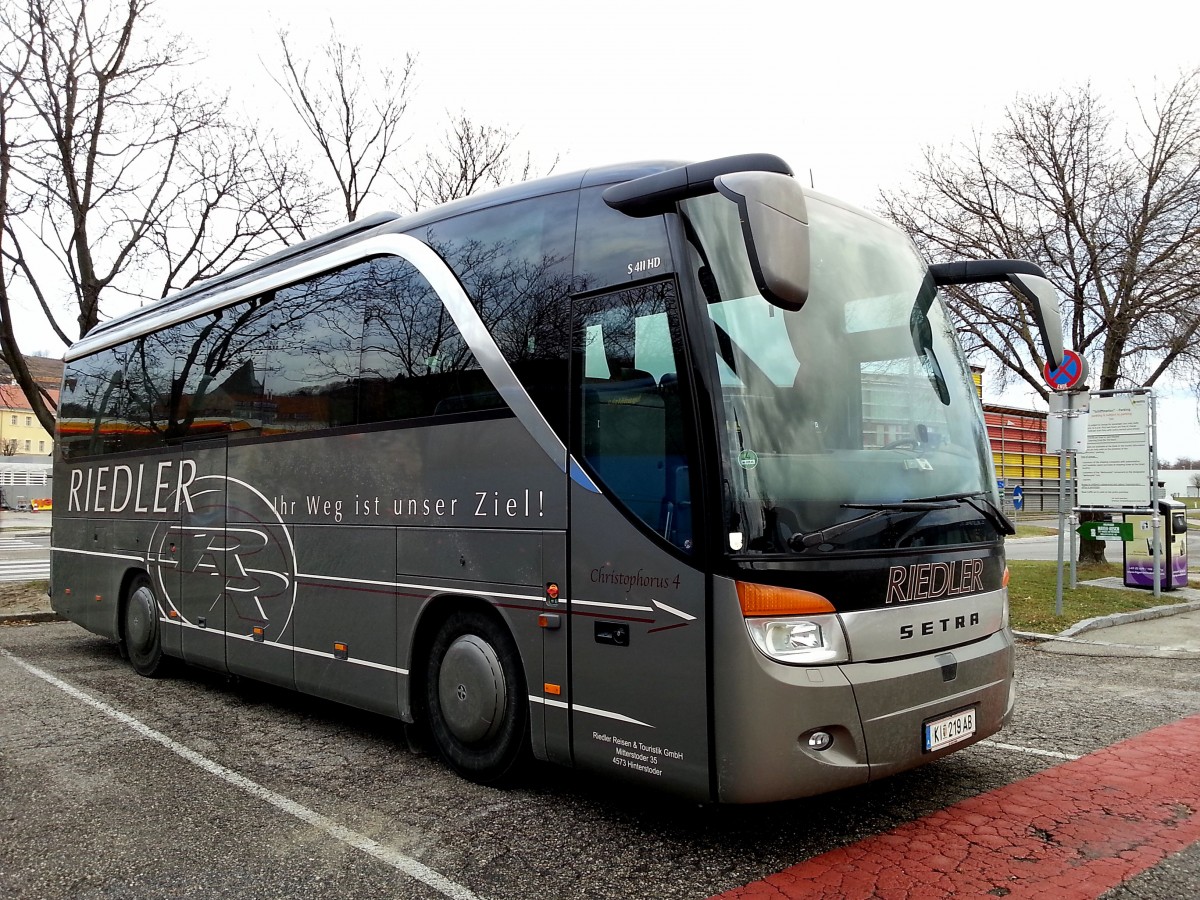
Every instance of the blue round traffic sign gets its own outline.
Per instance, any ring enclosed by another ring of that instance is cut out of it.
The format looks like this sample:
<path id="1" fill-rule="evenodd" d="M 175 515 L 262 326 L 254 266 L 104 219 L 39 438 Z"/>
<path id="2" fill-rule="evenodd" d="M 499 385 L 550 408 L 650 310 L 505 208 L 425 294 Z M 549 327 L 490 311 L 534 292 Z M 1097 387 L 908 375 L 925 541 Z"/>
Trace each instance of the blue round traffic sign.
<path id="1" fill-rule="evenodd" d="M 1046 381 L 1054 390 L 1069 390 L 1084 381 L 1087 375 L 1087 368 L 1086 363 L 1074 350 L 1064 349 L 1062 364 L 1056 368 L 1051 368 L 1048 361 L 1043 370 Z"/>

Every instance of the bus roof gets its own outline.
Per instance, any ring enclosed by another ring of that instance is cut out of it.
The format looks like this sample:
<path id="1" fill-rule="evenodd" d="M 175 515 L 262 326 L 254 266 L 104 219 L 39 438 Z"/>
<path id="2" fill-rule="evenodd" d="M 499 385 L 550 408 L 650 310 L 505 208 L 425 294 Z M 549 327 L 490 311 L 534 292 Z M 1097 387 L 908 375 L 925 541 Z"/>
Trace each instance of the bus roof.
<path id="1" fill-rule="evenodd" d="M 501 205 L 533 197 L 625 181 L 685 164 L 678 161 L 648 161 L 596 167 L 581 171 L 548 176 L 473 195 L 404 216 L 394 212 L 380 212 L 280 250 L 247 264 L 169 295 L 157 302 L 101 323 L 68 350 L 65 358 L 72 359 L 109 345 L 108 335 L 119 330 L 124 336 L 141 331 L 134 323 L 145 319 L 145 331 L 153 331 L 156 323 L 172 311 L 193 305 L 216 294 L 230 291 L 240 284 L 255 280 L 265 274 L 289 268 L 300 260 L 318 256 L 373 234 L 408 231 L 478 209 Z"/>

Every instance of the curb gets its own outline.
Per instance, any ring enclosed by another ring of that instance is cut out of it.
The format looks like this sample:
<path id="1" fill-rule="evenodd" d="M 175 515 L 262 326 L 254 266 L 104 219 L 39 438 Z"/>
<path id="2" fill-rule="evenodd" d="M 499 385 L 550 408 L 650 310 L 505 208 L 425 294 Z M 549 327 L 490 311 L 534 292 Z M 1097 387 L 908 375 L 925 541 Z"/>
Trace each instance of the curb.
<path id="1" fill-rule="evenodd" d="M 1187 601 L 1182 603 L 1160 606 L 1132 612 L 1115 614 L 1087 619 L 1070 626 L 1052 639 L 1072 638 L 1080 634 L 1113 626 L 1160 618 L 1200 610 L 1200 601 Z"/>
<path id="2" fill-rule="evenodd" d="M 1022 640 L 1038 644 L 1038 651 L 1066 655 L 1105 657 L 1188 659 L 1200 659 L 1200 650 L 1181 648 L 1167 648 L 1105 642 L 1031 632 L 1022 632 L 1014 631 L 1014 636 Z"/>

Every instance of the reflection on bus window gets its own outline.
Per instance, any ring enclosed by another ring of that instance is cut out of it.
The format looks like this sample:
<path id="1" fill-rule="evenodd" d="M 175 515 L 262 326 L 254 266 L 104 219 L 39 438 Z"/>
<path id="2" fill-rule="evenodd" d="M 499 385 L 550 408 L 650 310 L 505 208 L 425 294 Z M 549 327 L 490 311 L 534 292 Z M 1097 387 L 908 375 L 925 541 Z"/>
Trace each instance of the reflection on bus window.
<path id="1" fill-rule="evenodd" d="M 637 518 L 678 547 L 691 549 L 691 507 L 683 419 L 678 380 L 681 351 L 673 282 L 660 282 L 579 301 L 576 330 L 581 358 L 580 408 L 582 456 L 600 480 Z"/>

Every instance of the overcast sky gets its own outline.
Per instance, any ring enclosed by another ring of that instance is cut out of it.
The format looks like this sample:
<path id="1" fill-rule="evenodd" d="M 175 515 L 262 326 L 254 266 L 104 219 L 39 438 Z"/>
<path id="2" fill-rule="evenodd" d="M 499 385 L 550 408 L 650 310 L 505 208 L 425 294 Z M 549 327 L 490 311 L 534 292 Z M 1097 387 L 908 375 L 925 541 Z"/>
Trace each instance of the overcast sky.
<path id="1" fill-rule="evenodd" d="M 417 54 L 417 88 L 408 115 L 414 151 L 436 135 L 448 111 L 464 110 L 476 120 L 520 131 L 520 146 L 544 167 L 559 156 L 558 172 L 634 159 L 700 159 L 753 151 L 778 153 L 819 190 L 876 210 L 879 190 L 907 184 L 925 145 L 948 146 L 994 127 L 1017 93 L 1051 93 L 1089 81 L 1108 99 L 1111 110 L 1132 123 L 1135 119 L 1134 90 L 1149 99 L 1156 85 L 1200 65 L 1200 13 L 1190 3 L 1147 0 L 1129 5 L 1014 0 L 1000 5 L 954 2 L 704 4 L 614 0 L 588 4 L 518 0 L 490 2 L 339 0 L 319 3 L 266 0 L 160 0 L 155 6 L 166 30 L 191 40 L 206 59 L 198 74 L 269 126 L 294 131 L 281 96 L 259 61 L 276 62 L 277 30 L 288 28 L 296 48 L 318 48 L 334 26 L 345 43 L 361 46 L 367 64 L 401 67 L 406 53 Z M 1200 455 L 1195 401 L 1187 398 L 1171 408 L 1189 427 L 1161 429 L 1160 456 Z M 1011 401 L 1029 407 L 1033 398 L 1018 391 Z"/>

